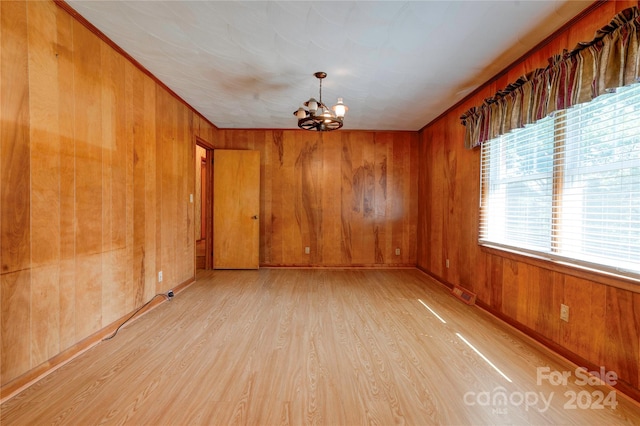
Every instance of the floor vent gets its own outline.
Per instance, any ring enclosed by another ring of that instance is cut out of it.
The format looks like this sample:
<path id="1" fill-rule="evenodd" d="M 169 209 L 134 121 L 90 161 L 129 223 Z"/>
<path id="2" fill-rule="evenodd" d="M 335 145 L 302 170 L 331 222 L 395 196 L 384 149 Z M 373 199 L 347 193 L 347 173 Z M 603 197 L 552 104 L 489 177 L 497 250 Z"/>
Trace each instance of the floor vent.
<path id="1" fill-rule="evenodd" d="M 455 285 L 451 291 L 454 296 L 461 300 L 465 303 L 469 305 L 473 305 L 474 304 L 476 299 L 476 295 L 468 290 L 456 285 Z"/>

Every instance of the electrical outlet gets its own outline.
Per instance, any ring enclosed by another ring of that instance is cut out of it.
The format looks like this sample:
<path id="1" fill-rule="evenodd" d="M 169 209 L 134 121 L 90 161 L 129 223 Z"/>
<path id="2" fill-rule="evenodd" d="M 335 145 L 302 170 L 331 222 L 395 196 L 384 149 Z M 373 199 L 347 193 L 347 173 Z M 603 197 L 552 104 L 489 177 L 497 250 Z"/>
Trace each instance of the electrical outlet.
<path id="1" fill-rule="evenodd" d="M 306 246 L 304 250 L 305 254 L 310 254 L 310 247 Z"/>
<path id="2" fill-rule="evenodd" d="M 163 280 L 163 275 L 162 271 L 159 271 L 158 274 L 158 282 L 162 282 Z"/>
<path id="3" fill-rule="evenodd" d="M 446 259 L 445 265 L 446 263 L 446 268 L 449 268 L 450 264 L 449 259 Z"/>
<path id="4" fill-rule="evenodd" d="M 193 203 L 194 201 L 194 195 L 192 194 L 190 194 L 190 203 Z"/>
<path id="5" fill-rule="evenodd" d="M 400 248 L 396 248 L 395 250 L 395 254 L 396 256 L 400 256 L 401 253 Z"/>
<path id="6" fill-rule="evenodd" d="M 565 305 L 566 304 L 561 304 L 560 313 L 560 319 L 566 322 L 569 322 L 569 306 Z"/>

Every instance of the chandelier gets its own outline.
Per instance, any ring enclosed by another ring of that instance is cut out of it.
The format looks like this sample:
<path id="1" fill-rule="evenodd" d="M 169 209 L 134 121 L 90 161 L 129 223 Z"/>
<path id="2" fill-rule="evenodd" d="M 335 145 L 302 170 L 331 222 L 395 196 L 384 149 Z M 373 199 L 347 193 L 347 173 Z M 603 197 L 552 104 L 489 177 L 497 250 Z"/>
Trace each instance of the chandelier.
<path id="1" fill-rule="evenodd" d="M 322 80 L 328 75 L 324 72 L 317 72 L 313 75 L 319 79 L 319 101 L 314 98 L 311 98 L 303 104 L 306 108 L 301 107 L 293 113 L 298 119 L 298 126 L 304 130 L 329 131 L 338 129 L 343 126 L 343 119 L 348 108 L 343 103 L 343 98 L 338 98 L 337 104 L 330 109 L 322 102 Z"/>

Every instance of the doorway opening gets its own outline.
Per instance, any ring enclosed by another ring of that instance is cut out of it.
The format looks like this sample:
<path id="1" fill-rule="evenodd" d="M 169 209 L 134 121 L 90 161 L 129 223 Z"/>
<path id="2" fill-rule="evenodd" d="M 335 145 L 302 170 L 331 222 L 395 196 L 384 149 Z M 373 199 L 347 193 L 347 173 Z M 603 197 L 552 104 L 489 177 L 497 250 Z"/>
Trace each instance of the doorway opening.
<path id="1" fill-rule="evenodd" d="M 213 145 L 200 138 L 196 138 L 195 161 L 196 175 L 195 196 L 195 212 L 196 270 L 201 269 L 213 269 L 213 184 Z"/>

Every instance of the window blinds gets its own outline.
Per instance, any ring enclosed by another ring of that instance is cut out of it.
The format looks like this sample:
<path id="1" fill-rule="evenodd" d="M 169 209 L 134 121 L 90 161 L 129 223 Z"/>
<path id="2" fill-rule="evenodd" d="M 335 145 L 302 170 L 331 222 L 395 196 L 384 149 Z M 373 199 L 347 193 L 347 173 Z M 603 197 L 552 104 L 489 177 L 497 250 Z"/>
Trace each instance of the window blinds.
<path id="1" fill-rule="evenodd" d="M 601 269 L 634 274 L 640 274 L 640 83 L 600 97 L 589 103 L 578 105 L 525 127 L 486 142 L 482 145 L 481 170 L 480 243 L 504 246 Z"/>

